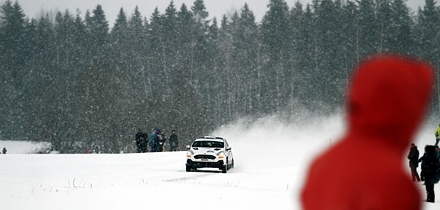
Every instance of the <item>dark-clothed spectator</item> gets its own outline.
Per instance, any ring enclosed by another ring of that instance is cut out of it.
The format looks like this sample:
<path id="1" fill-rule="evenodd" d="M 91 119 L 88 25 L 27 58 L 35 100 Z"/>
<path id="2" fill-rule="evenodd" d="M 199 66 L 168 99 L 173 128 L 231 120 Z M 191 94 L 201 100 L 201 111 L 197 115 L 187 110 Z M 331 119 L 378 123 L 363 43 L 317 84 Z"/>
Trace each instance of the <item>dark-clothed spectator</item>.
<path id="1" fill-rule="evenodd" d="M 418 174 L 417 170 L 419 159 L 419 152 L 416 145 L 413 143 L 412 142 L 409 153 L 407 157 L 409 160 L 409 164 L 411 171 L 412 176 L 412 180 L 415 181 L 420 182 L 420 178 Z"/>
<path id="2" fill-rule="evenodd" d="M 146 152 L 146 148 L 145 150 L 147 144 L 146 142 L 145 133 L 143 133 L 142 129 L 138 129 L 138 131 L 135 136 L 136 145 L 137 149 L 137 153 Z"/>
<path id="3" fill-rule="evenodd" d="M 301 193 L 302 206 L 304 210 L 343 209 L 347 210 L 378 209 L 420 210 L 422 199 L 418 188 L 412 181 L 402 163 L 402 159 L 407 153 L 407 149 L 422 121 L 430 101 L 434 79 L 434 70 L 429 64 L 422 61 L 396 55 L 377 55 L 362 61 L 353 73 L 348 87 L 346 107 L 347 128 L 345 133 L 338 142 L 313 160 L 307 174 L 304 186 Z"/>
<path id="4" fill-rule="evenodd" d="M 156 152 L 157 148 L 157 141 L 158 143 L 157 134 L 157 130 L 155 129 L 153 129 L 151 134 L 150 135 L 149 146 L 150 144 L 150 151 L 152 152 Z"/>
<path id="5" fill-rule="evenodd" d="M 439 170 L 439 154 L 438 147 L 430 145 L 426 145 L 428 146 L 425 146 L 425 153 L 423 157 L 421 158 L 422 164 L 422 175 L 426 189 L 427 197 L 426 201 L 429 202 L 434 202 L 435 198 L 434 188 L 434 184 L 438 183 L 440 177 Z"/>
<path id="6" fill-rule="evenodd" d="M 2 154 L 6 154 L 7 153 L 7 149 L 4 147 L 2 151 Z"/>
<path id="7" fill-rule="evenodd" d="M 170 151 L 177 151 L 178 143 L 178 137 L 175 130 L 172 130 L 172 133 L 169 138 L 170 147 Z"/>
<path id="8" fill-rule="evenodd" d="M 157 140 L 158 138 L 157 142 L 158 142 L 157 148 L 157 152 L 162 152 L 164 151 L 165 143 L 166 139 L 164 135 L 160 129 L 158 129 L 157 132 Z"/>
<path id="9" fill-rule="evenodd" d="M 142 133 L 141 142 L 141 152 L 144 153 L 148 152 L 148 134 L 146 133 Z"/>

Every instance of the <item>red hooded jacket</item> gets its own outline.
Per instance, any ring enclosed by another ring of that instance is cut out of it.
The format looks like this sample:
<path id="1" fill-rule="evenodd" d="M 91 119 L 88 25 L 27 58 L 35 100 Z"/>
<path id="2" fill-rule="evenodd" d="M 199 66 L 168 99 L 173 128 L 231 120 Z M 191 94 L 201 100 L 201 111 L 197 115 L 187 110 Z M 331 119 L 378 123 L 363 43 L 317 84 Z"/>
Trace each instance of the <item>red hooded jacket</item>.
<path id="1" fill-rule="evenodd" d="M 412 182 L 410 176 L 404 168 L 403 159 L 414 135 L 423 118 L 430 99 L 433 85 L 433 70 L 427 63 L 395 55 L 379 55 L 370 58 L 361 63 L 353 74 L 348 94 L 347 107 L 348 128 L 346 133 L 338 143 L 316 158 L 310 167 L 301 196 L 302 207 L 307 210 L 323 210 L 327 209 L 338 210 L 381 209 L 387 210 L 394 209 L 404 210 L 409 209 L 420 209 L 422 199 L 417 188 Z"/>

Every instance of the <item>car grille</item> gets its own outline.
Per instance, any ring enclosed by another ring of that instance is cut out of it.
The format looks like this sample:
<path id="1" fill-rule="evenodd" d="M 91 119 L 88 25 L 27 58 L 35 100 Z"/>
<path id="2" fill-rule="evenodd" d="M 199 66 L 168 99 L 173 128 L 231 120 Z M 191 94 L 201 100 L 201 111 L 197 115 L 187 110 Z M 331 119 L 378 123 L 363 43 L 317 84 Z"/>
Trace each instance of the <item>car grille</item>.
<path id="1" fill-rule="evenodd" d="M 210 155 L 195 155 L 194 158 L 197 159 L 214 159 L 217 157 Z"/>

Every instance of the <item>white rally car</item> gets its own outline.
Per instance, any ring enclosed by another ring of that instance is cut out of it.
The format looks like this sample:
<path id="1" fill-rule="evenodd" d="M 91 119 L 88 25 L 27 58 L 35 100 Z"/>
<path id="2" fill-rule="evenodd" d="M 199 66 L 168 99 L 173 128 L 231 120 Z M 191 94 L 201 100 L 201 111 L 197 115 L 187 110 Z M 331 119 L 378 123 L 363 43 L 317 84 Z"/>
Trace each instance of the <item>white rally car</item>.
<path id="1" fill-rule="evenodd" d="M 192 144 L 187 146 L 188 150 L 187 155 L 186 167 L 186 171 L 189 172 L 193 170 L 197 170 L 199 168 L 217 168 L 223 172 L 223 173 L 227 173 L 229 169 L 234 167 L 234 160 L 231 148 L 228 143 L 226 139 L 220 137 L 210 136 L 204 136 L 204 137 L 196 139 Z"/>

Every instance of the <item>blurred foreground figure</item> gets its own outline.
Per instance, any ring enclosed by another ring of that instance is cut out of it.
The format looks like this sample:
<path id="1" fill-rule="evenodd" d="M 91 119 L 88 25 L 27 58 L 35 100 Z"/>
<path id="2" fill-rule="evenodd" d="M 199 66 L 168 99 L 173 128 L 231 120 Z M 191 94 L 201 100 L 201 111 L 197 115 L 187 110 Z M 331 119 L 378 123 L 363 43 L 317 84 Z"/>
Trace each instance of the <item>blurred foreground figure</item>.
<path id="1" fill-rule="evenodd" d="M 344 210 L 373 209 L 386 209 L 413 210 L 421 208 L 421 196 L 404 166 L 402 161 L 408 146 L 423 118 L 431 95 L 434 75 L 431 67 L 426 63 L 395 55 L 379 55 L 363 61 L 353 73 L 351 82 L 349 86 L 347 102 L 347 132 L 336 145 L 317 157 L 309 168 L 308 175 L 301 196 L 301 200 L 304 210 L 323 210 L 327 209 Z"/>

